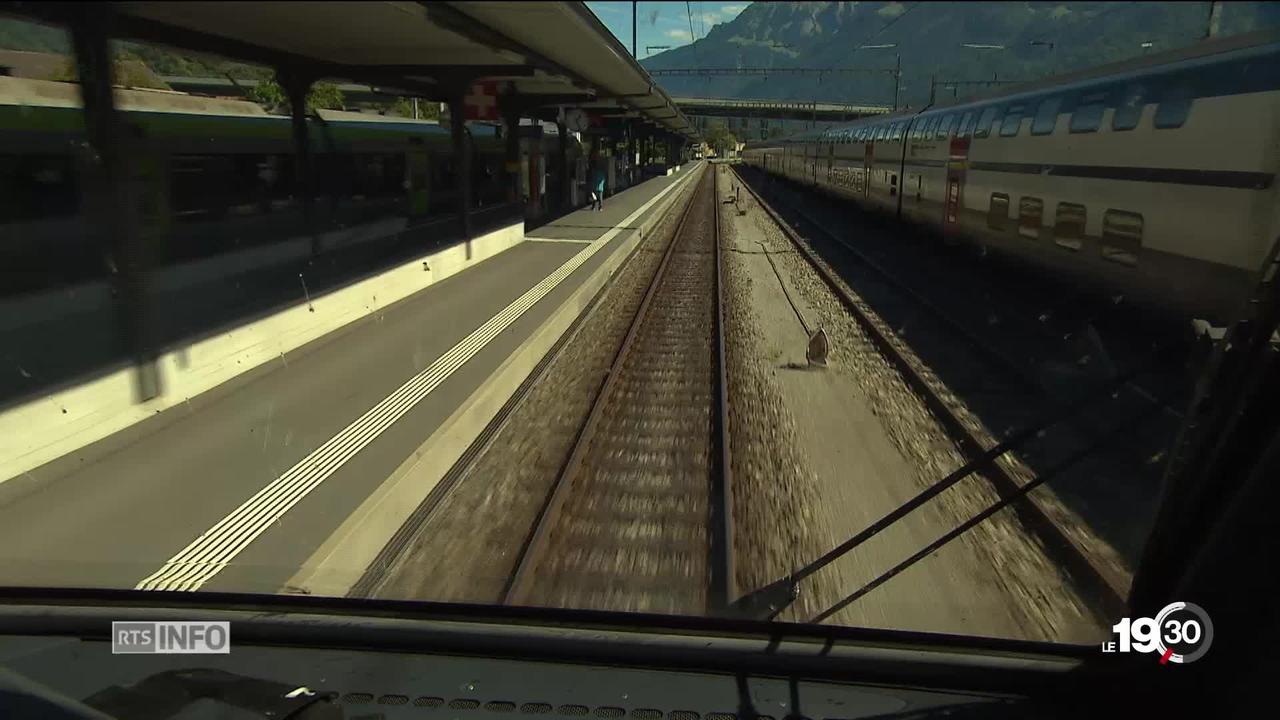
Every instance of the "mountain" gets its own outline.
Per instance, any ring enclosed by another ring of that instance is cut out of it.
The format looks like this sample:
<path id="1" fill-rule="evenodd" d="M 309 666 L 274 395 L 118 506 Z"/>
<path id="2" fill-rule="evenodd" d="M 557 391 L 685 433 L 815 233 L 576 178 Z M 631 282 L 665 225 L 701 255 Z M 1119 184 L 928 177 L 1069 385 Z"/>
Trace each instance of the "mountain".
<path id="1" fill-rule="evenodd" d="M 894 88 L 892 72 L 897 55 L 901 60 L 901 103 L 916 106 L 927 103 L 931 80 L 1028 80 L 1129 58 L 1152 50 L 1142 48 L 1146 42 L 1156 51 L 1191 45 L 1206 36 L 1211 2 L 755 2 L 730 22 L 719 24 L 694 43 L 657 54 L 640 61 L 649 70 L 682 68 L 862 68 L 882 70 L 857 74 L 745 76 L 659 76 L 658 80 L 670 95 L 891 104 Z M 1229 35 L 1280 25 L 1280 3 L 1268 2 L 1222 2 L 1217 35 Z M 897 47 L 859 49 L 865 45 L 891 45 Z M 950 92 L 963 92 L 977 86 L 963 86 Z M 999 46 L 1003 48 L 972 48 L 965 45 Z"/>

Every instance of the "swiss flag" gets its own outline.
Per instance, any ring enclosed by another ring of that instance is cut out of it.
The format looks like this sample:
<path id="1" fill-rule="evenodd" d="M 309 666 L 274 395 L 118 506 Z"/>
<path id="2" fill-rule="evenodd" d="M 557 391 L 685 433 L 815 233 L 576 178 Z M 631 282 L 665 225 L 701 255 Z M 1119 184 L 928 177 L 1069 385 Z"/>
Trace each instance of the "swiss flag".
<path id="1" fill-rule="evenodd" d="M 472 85 L 468 93 L 464 98 L 465 120 L 496 120 L 499 116 L 497 104 L 498 95 L 497 81 L 481 81 Z"/>

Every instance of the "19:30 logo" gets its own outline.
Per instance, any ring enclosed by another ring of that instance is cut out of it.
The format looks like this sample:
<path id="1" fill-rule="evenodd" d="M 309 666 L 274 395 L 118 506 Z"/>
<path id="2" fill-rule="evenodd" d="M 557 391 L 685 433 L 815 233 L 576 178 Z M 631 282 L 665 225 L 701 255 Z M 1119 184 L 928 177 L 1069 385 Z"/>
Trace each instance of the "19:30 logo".
<path id="1" fill-rule="evenodd" d="M 1207 613 L 1200 607 L 1192 603 L 1175 602 L 1168 605 L 1154 618 L 1124 618 L 1112 627 L 1112 632 L 1118 636 L 1118 640 L 1103 643 L 1103 652 L 1126 652 L 1159 653 L 1161 665 L 1171 662 L 1182 664 L 1190 663 L 1204 656 L 1212 643 L 1213 635 L 1213 625 Z"/>

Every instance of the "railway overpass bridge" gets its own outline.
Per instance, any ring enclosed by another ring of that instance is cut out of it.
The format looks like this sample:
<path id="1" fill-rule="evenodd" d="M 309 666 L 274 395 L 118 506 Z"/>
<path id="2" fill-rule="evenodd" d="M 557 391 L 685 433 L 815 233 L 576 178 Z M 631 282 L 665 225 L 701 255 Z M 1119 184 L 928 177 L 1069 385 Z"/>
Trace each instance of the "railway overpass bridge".
<path id="1" fill-rule="evenodd" d="M 744 139 L 753 139 L 845 122 L 872 115 L 886 114 L 892 111 L 891 106 L 859 103 L 836 103 L 812 101 L 689 97 L 672 97 L 674 104 L 688 116 L 698 130 L 704 130 L 712 118 L 723 120 L 728 128 Z"/>

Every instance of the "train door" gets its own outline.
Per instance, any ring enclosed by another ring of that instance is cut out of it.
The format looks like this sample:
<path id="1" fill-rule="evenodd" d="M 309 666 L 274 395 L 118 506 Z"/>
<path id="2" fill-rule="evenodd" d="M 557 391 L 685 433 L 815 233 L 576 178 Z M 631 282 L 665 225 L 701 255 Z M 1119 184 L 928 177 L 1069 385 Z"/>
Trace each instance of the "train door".
<path id="1" fill-rule="evenodd" d="M 864 146 L 864 151 L 863 174 L 862 193 L 864 197 L 869 197 L 872 180 L 872 170 L 874 163 L 874 144 L 873 137 L 869 137 Z"/>
<path id="2" fill-rule="evenodd" d="M 828 144 L 827 168 L 826 173 L 826 181 L 829 186 L 832 182 L 832 180 L 834 165 L 834 161 L 835 143 Z"/>
<path id="3" fill-rule="evenodd" d="M 528 174 L 525 186 L 527 190 L 527 201 L 526 216 L 537 218 L 541 216 L 541 203 L 542 177 L 545 159 L 536 145 L 531 144 L 531 150 L 526 169 Z"/>
<path id="4" fill-rule="evenodd" d="M 409 216 L 421 216 L 429 213 L 430 168 L 429 155 L 426 148 L 419 144 L 410 148 L 407 159 L 407 166 L 409 202 Z"/>
<path id="5" fill-rule="evenodd" d="M 961 228 L 961 217 L 963 210 L 963 194 L 970 140 L 969 138 L 951 137 L 948 156 L 944 203 L 943 232 L 945 238 L 952 238 L 957 236 Z"/>

